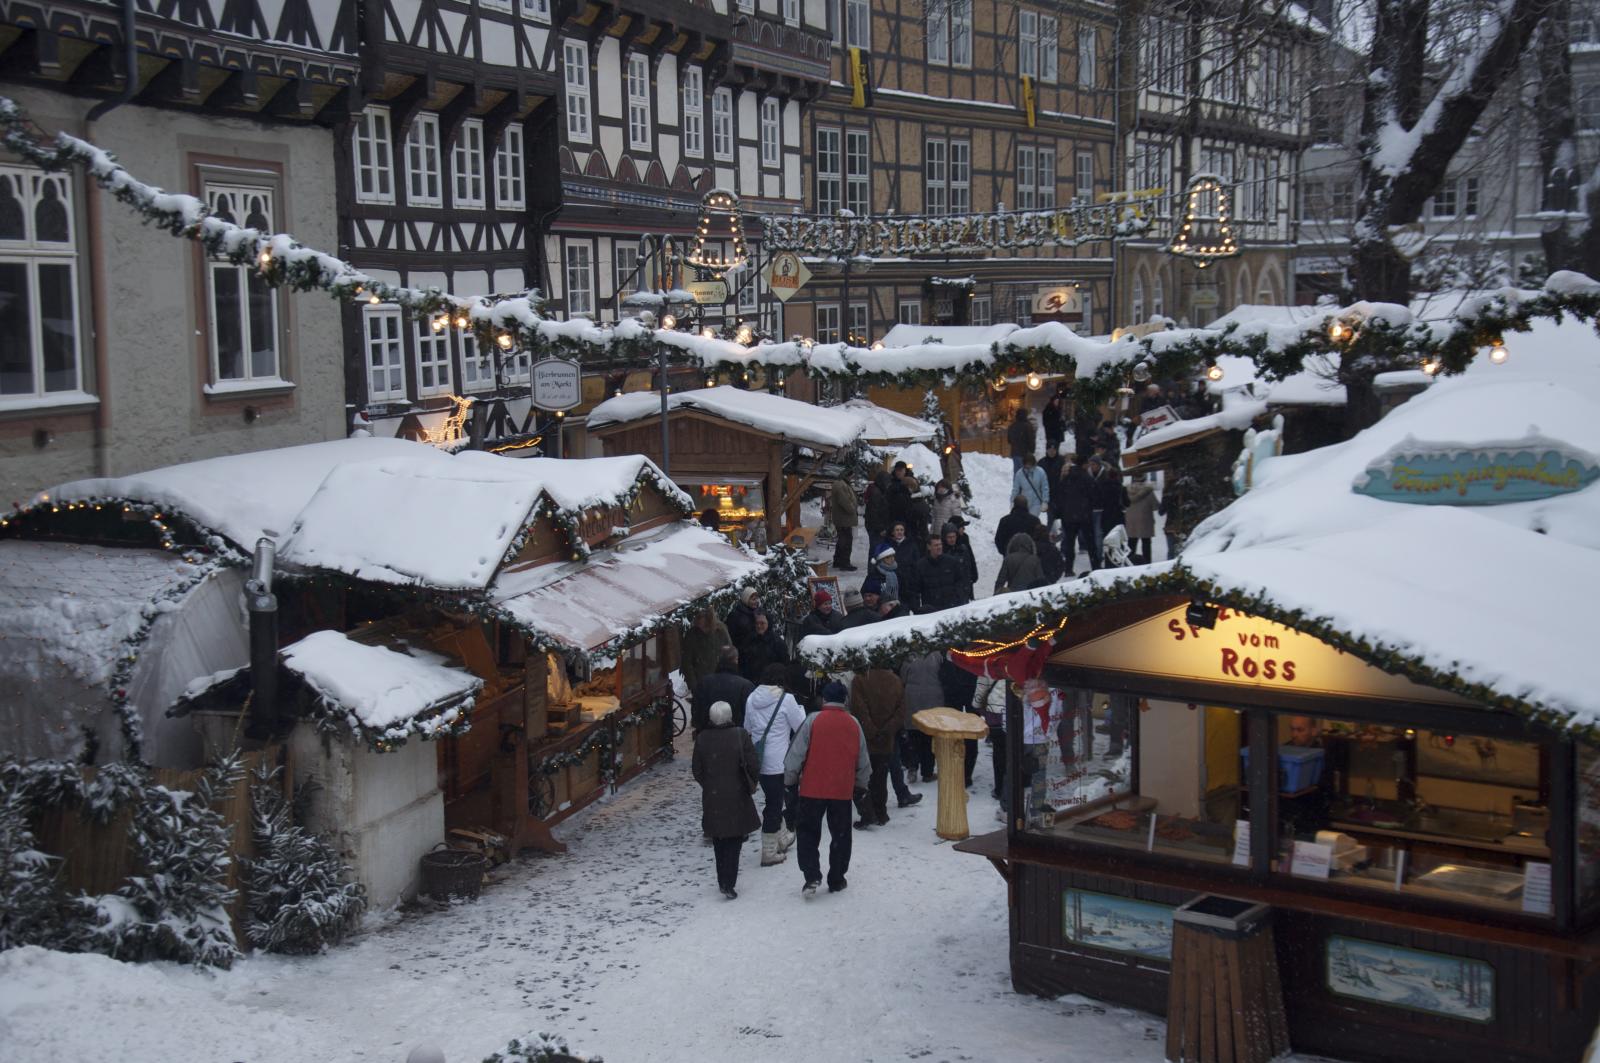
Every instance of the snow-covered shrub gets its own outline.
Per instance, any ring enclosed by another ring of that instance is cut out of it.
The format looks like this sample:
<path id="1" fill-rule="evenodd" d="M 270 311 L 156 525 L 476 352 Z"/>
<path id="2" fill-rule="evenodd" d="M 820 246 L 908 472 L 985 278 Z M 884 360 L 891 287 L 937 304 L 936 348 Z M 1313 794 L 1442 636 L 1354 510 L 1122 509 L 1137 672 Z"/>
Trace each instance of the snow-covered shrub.
<path id="1" fill-rule="evenodd" d="M 513 1039 L 506 1048 L 485 1058 L 483 1063 L 603 1063 L 600 1057 L 583 1057 L 572 1054 L 564 1040 L 558 1037 L 541 1033 L 535 1033 Z"/>
<path id="2" fill-rule="evenodd" d="M 253 828 L 256 856 L 244 859 L 244 885 L 247 904 L 243 930 L 250 944 L 268 951 L 288 953 L 314 953 L 342 939 L 365 909 L 365 894 L 360 884 L 348 881 L 351 872 L 331 846 L 297 822 L 296 809 L 302 802 L 285 800 L 278 780 L 280 769 L 258 769 L 252 786 Z"/>
<path id="3" fill-rule="evenodd" d="M 26 794 L 0 776 L 0 951 L 29 944 L 49 947 L 61 932 L 62 913 L 60 896 L 52 863 L 55 859 L 35 848 L 35 839 L 29 824 L 30 803 Z"/>

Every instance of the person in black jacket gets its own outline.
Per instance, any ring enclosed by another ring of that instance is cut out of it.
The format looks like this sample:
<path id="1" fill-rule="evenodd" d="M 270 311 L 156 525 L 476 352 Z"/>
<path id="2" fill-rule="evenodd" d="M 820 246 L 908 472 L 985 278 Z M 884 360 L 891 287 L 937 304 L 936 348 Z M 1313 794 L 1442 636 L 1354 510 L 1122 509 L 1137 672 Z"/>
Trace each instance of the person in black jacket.
<path id="1" fill-rule="evenodd" d="M 947 654 L 940 666 L 940 680 L 946 705 L 967 713 L 978 713 L 973 703 L 977 688 L 978 678 L 976 674 L 960 667 L 952 662 Z M 966 788 L 970 789 L 973 781 L 973 774 L 978 755 L 978 740 L 966 740 L 964 772 Z"/>
<path id="2" fill-rule="evenodd" d="M 888 489 L 888 514 L 891 530 L 894 522 L 901 522 L 909 529 L 914 522 L 913 505 L 913 483 L 908 483 L 909 471 L 904 461 L 896 462 L 891 472 L 891 478 Z"/>
<path id="3" fill-rule="evenodd" d="M 1088 463 L 1088 474 L 1090 482 L 1090 497 L 1098 552 L 1099 544 L 1110 531 L 1123 522 L 1123 513 L 1126 505 L 1124 489 L 1119 471 L 1099 459 L 1092 456 Z"/>
<path id="4" fill-rule="evenodd" d="M 866 530 L 869 553 L 872 546 L 887 534 L 890 521 L 889 512 L 889 492 L 892 481 L 890 474 L 886 471 L 881 471 L 876 474 L 864 497 L 864 525 Z"/>
<path id="5" fill-rule="evenodd" d="M 1056 494 L 1057 513 L 1062 522 L 1060 548 L 1064 574 L 1069 578 L 1076 574 L 1076 555 L 1080 543 L 1087 554 L 1091 570 L 1100 567 L 1100 543 L 1094 532 L 1092 517 L 1093 511 L 1092 484 L 1084 467 L 1074 460 L 1063 472 Z"/>
<path id="6" fill-rule="evenodd" d="M 1003 555 L 1007 552 L 1013 536 L 1019 533 L 1028 533 L 1030 528 L 1039 522 L 1030 512 L 1026 499 L 1020 495 L 1014 498 L 1011 511 L 999 520 L 994 541 L 996 550 Z"/>
<path id="7" fill-rule="evenodd" d="M 742 726 L 746 699 L 754 687 L 753 683 L 739 674 L 740 655 L 736 648 L 729 646 L 723 649 L 715 672 L 703 678 L 691 695 L 691 727 L 696 734 L 708 727 L 710 706 L 719 701 L 726 701 L 731 707 L 735 724 Z"/>
<path id="8" fill-rule="evenodd" d="M 932 612 L 960 604 L 964 574 L 961 563 L 958 559 L 945 553 L 943 536 L 933 535 L 927 539 L 927 554 L 917 562 L 916 595 L 916 611 L 920 613 Z"/>
<path id="9" fill-rule="evenodd" d="M 1065 437 L 1066 419 L 1062 396 L 1059 392 L 1050 398 L 1040 416 L 1046 439 L 1047 449 L 1058 447 Z"/>
<path id="10" fill-rule="evenodd" d="M 919 593 L 917 589 L 918 565 L 923 553 L 922 544 L 909 534 L 909 525 L 897 520 L 892 524 L 889 537 L 886 541 L 896 556 L 896 569 L 899 574 L 899 600 L 910 606 L 919 601 Z"/>
<path id="11" fill-rule="evenodd" d="M 740 594 L 740 598 L 724 620 L 732 643 L 736 647 L 740 647 L 748 640 L 754 627 L 754 617 L 760 608 L 756 590 L 752 587 L 746 587 Z M 736 713 L 743 710 L 735 706 Z"/>
<path id="12" fill-rule="evenodd" d="M 1049 490 L 1047 508 L 1042 519 L 1048 524 L 1057 517 L 1057 495 L 1059 488 L 1059 482 L 1065 466 L 1065 459 L 1059 455 L 1057 442 L 1052 441 L 1046 447 L 1046 456 L 1038 461 L 1038 467 L 1044 471 Z"/>
<path id="13" fill-rule="evenodd" d="M 966 604 L 974 599 L 974 589 L 978 579 L 978 571 L 970 540 L 961 528 L 959 515 L 941 528 L 945 554 L 955 558 L 961 565 L 961 580 L 956 604 Z"/>
<path id="14" fill-rule="evenodd" d="M 739 647 L 740 673 L 753 685 L 758 682 L 770 664 L 787 664 L 789 660 L 788 650 L 781 636 L 772 627 L 767 613 L 757 612 L 754 619 L 754 628 L 747 640 Z M 742 708 L 739 714 L 742 725 Z"/>
<path id="15" fill-rule="evenodd" d="M 1049 533 L 1040 525 L 1036 524 L 1031 531 L 1042 571 L 1045 584 L 1054 584 L 1062 578 L 1065 570 L 1059 549 L 1051 540 Z"/>
<path id="16" fill-rule="evenodd" d="M 816 635 L 824 636 L 837 633 L 845 628 L 845 617 L 835 609 L 831 592 L 820 588 L 814 595 L 814 607 L 801 622 L 800 638 Z"/>

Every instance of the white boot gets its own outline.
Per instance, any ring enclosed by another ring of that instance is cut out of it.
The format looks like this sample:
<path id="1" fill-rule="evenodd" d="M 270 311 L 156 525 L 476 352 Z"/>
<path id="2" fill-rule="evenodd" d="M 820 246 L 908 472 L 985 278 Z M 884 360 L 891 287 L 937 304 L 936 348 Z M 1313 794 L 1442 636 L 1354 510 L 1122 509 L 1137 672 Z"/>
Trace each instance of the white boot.
<path id="1" fill-rule="evenodd" d="M 760 865 L 764 867 L 783 863 L 786 858 L 778 845 L 779 837 L 778 832 L 768 833 L 763 832 L 762 836 Z"/>
<path id="2" fill-rule="evenodd" d="M 793 846 L 796 835 L 784 825 L 780 825 L 780 829 L 777 833 L 778 837 L 778 846 L 780 853 L 787 853 Z"/>

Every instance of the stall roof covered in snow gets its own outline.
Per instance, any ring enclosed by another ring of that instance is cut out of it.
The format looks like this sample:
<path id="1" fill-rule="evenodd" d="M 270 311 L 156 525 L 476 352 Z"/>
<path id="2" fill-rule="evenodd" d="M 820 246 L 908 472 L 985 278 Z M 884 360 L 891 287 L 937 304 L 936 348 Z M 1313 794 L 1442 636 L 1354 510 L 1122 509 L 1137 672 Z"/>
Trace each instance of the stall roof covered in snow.
<path id="1" fill-rule="evenodd" d="M 931 441 L 936 433 L 936 426 L 924 420 L 882 407 L 866 399 L 857 398 L 846 401 L 839 408 L 862 416 L 864 427 L 862 435 L 870 444 L 925 442 Z"/>
<path id="2" fill-rule="evenodd" d="M 985 346 L 1003 340 L 1020 327 L 1012 322 L 986 326 L 930 325 L 895 324 L 883 337 L 884 347 L 900 348 L 930 344 L 941 344 L 953 346 Z"/>
<path id="3" fill-rule="evenodd" d="M 1600 726 L 1600 695 L 1593 664 L 1579 647 L 1600 588 L 1600 484 L 1541 501 L 1475 506 L 1421 505 L 1375 499 L 1351 490 L 1366 469 L 1403 443 L 1424 450 L 1469 450 L 1532 437 L 1556 438 L 1581 453 L 1600 454 L 1600 340 L 1585 322 L 1568 322 L 1506 337 L 1512 358 L 1503 366 L 1479 362 L 1460 377 L 1443 380 L 1349 441 L 1276 460 L 1260 470 L 1253 490 L 1197 528 L 1178 564 L 1099 572 L 1089 579 L 990 599 L 941 613 L 872 625 L 801 643 L 806 658 L 838 668 L 904 649 L 908 639 L 948 646 L 988 634 L 1025 632 L 1033 624 L 1135 596 L 1194 592 L 1316 635 L 1385 670 L 1489 704 L 1584 727 Z"/>
<path id="4" fill-rule="evenodd" d="M 347 726 L 350 731 L 393 742 L 415 733 L 431 734 L 454 729 L 484 682 L 436 653 L 409 647 L 405 652 L 359 643 L 334 630 L 318 631 L 280 651 L 283 666 L 301 679 L 319 698 L 329 719 Z"/>
<path id="5" fill-rule="evenodd" d="M 608 550 L 596 550 L 586 561 L 537 566 L 511 567 L 502 572 L 490 589 L 490 600 L 512 619 L 564 646 L 589 651 L 623 640 L 635 630 L 654 625 L 661 617 L 682 609 L 711 592 L 755 578 L 766 570 L 756 556 L 729 543 L 723 536 L 695 524 L 681 523 L 635 536 Z"/>
<path id="6" fill-rule="evenodd" d="M 847 447 L 864 434 L 865 420 L 860 414 L 841 407 L 823 407 L 761 391 L 748 391 L 725 385 L 708 389 L 671 393 L 668 408 L 700 411 L 798 444 L 830 449 Z M 660 411 L 660 394 L 655 392 L 637 392 L 615 397 L 599 404 L 588 415 L 588 424 L 594 428 L 657 417 Z"/>

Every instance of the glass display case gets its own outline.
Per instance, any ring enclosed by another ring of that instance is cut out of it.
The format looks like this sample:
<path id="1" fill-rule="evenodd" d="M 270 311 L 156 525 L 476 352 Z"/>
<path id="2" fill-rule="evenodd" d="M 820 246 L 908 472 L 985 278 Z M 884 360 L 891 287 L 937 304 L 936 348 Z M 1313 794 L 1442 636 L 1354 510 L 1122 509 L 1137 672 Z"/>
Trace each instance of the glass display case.
<path id="1" fill-rule="evenodd" d="M 725 533 L 743 528 L 752 520 L 764 520 L 766 503 L 763 481 L 756 479 L 730 479 L 725 482 L 710 484 L 686 484 L 684 488 L 692 493 L 696 512 L 715 511 L 719 530 Z"/>

